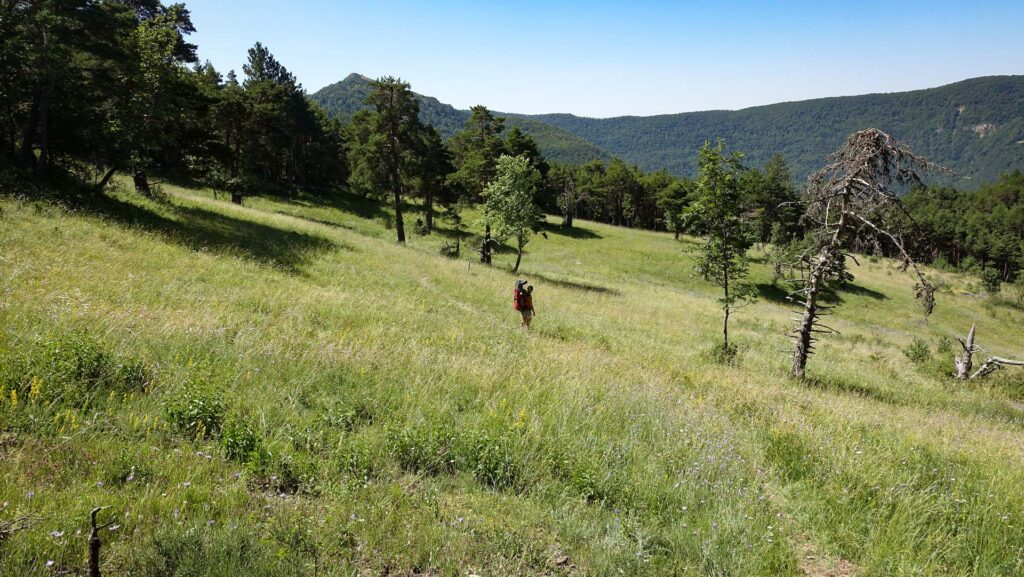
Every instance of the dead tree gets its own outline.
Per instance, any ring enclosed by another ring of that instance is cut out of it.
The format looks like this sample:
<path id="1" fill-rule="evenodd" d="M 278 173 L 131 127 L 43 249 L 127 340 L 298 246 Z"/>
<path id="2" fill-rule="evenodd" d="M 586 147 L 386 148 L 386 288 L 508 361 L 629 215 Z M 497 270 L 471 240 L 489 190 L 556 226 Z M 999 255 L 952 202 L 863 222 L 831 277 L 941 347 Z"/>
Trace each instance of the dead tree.
<path id="1" fill-rule="evenodd" d="M 973 355 L 980 350 L 974 343 L 976 330 L 976 326 L 973 324 L 968 334 L 966 340 L 958 338 L 963 350 L 963 356 L 959 355 L 955 356 L 956 380 L 967 380 L 973 365 Z"/>
<path id="2" fill-rule="evenodd" d="M 562 189 L 558 198 L 558 204 L 563 216 L 562 226 L 568 228 L 572 228 L 575 216 L 577 204 L 579 200 L 572 175 L 565 176 Z"/>
<path id="3" fill-rule="evenodd" d="M 984 361 L 978 370 L 971 374 L 973 354 L 982 350 L 974 344 L 976 328 L 973 324 L 965 340 L 957 338 L 964 350 L 963 357 L 959 355 L 955 357 L 956 376 L 957 380 L 965 380 L 983 377 L 995 371 L 1008 366 L 1017 366 L 1024 367 L 1024 360 L 1017 360 L 994 356 L 990 357 Z"/>
<path id="4" fill-rule="evenodd" d="M 815 334 L 836 332 L 819 322 L 829 308 L 820 304 L 820 296 L 830 281 L 841 280 L 845 273 L 843 262 L 851 245 L 873 237 L 887 240 L 901 256 L 904 269 L 911 265 L 918 280 L 914 293 L 922 303 L 926 318 L 934 308 L 934 288 L 925 278 L 909 251 L 903 237 L 903 230 L 911 221 L 897 195 L 898 189 L 920 182 L 920 174 L 934 170 L 949 172 L 910 152 L 908 148 L 880 130 L 868 129 L 851 135 L 842 149 L 832 154 L 827 165 L 809 178 L 808 185 L 804 193 L 805 208 L 804 220 L 811 232 L 812 243 L 799 259 L 803 276 L 797 281 L 803 286 L 790 295 L 790 299 L 801 305 L 795 336 L 792 375 L 802 379 L 809 355 L 814 351 Z"/>

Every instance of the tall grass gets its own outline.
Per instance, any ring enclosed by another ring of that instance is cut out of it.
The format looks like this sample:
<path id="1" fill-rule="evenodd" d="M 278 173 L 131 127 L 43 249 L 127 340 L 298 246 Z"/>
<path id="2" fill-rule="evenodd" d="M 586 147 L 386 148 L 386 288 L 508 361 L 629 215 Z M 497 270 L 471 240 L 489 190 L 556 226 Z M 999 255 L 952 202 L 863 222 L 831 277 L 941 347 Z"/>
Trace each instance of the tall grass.
<path id="1" fill-rule="evenodd" d="M 88 510 L 105 505 L 104 568 L 108 574 L 159 575 L 539 574 L 792 575 L 844 562 L 863 575 L 1008 575 L 1024 573 L 1022 389 L 1008 372 L 985 386 L 950 382 L 947 341 L 976 322 L 986 347 L 1010 355 L 1020 344 L 1020 311 L 989 306 L 955 291 L 966 282 L 952 273 L 930 272 L 948 286 L 928 324 L 917 315 L 908 280 L 890 262 L 862 262 L 853 288 L 833 294 L 839 335 L 824 339 L 804 384 L 786 378 L 789 314 L 763 265 L 753 271 L 764 298 L 735 319 L 739 356 L 729 365 L 712 360 L 719 320 L 714 288 L 698 281 L 685 239 L 582 222 L 570 235 L 553 227 L 529 246 L 521 274 L 537 285 L 534 331 L 522 332 L 510 306 L 512 254 L 499 252 L 493 269 L 437 256 L 450 231 L 412 237 L 405 248 L 390 242 L 387 213 L 372 201 L 254 198 L 238 208 L 198 191 L 169 187 L 161 202 L 122 193 L 74 211 L 28 200 L 0 200 L 0 523 L 27 515 L 36 523 L 0 541 L 0 576 L 83 571 Z"/>

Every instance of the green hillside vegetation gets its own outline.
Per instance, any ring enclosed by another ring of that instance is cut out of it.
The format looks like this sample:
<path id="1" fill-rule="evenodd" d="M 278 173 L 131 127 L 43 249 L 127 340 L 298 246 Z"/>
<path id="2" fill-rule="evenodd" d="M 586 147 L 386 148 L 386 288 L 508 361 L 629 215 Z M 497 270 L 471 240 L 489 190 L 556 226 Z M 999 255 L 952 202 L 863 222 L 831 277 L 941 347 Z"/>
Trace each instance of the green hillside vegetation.
<path id="1" fill-rule="evenodd" d="M 664 168 L 677 175 L 691 177 L 696 174 L 695 151 L 706 141 L 721 137 L 733 146 L 746 152 L 748 160 L 760 166 L 778 152 L 790 162 L 798 179 L 804 178 L 822 164 L 825 154 L 838 148 L 847 134 L 870 127 L 878 128 L 903 141 L 926 158 L 955 170 L 962 178 L 957 185 L 973 187 L 996 178 L 1003 173 L 1024 165 L 1024 76 L 997 76 L 977 78 L 936 88 L 898 93 L 827 98 L 762 106 L 735 111 L 711 111 L 641 117 L 630 116 L 602 119 L 584 118 L 566 114 L 533 115 L 529 117 L 569 131 L 623 159 L 649 171 Z"/>
<path id="2" fill-rule="evenodd" d="M 518 117 L 508 119 L 506 126 L 519 128 L 536 139 L 545 157 L 560 162 L 579 164 L 596 159 L 609 160 L 611 155 L 580 137 L 553 125 L 529 118 Z M 310 95 L 330 116 L 349 122 L 355 113 L 366 108 L 365 100 L 371 91 L 371 79 L 354 73 L 339 82 L 325 87 Z M 462 129 L 470 116 L 470 112 L 442 103 L 433 97 L 417 94 L 417 98 L 420 108 L 420 120 L 425 124 L 432 126 L 445 138 L 449 138 Z"/>
<path id="3" fill-rule="evenodd" d="M 546 155 L 553 160 L 578 164 L 593 159 L 618 157 L 646 171 L 665 169 L 675 175 L 691 178 L 696 175 L 696 151 L 706 142 L 721 138 L 745 153 L 749 163 L 760 166 L 779 153 L 792 164 L 795 177 L 800 181 L 821 165 L 827 153 L 839 147 L 846 134 L 874 126 L 905 142 L 926 157 L 957 172 L 960 178 L 949 183 L 972 189 L 1024 164 L 1024 76 L 999 76 L 972 79 L 936 88 L 897 93 L 827 98 L 754 107 L 736 111 L 708 111 L 642 117 L 588 118 L 565 114 L 525 115 L 505 112 L 509 126 L 517 126 L 535 137 Z M 311 95 L 332 115 L 346 118 L 363 107 L 369 79 L 354 74 Z M 460 129 L 470 113 L 421 95 L 421 118 L 448 137 Z"/>
<path id="4" fill-rule="evenodd" d="M 752 251 L 751 279 L 763 298 L 734 315 L 730 337 L 740 350 L 728 365 L 713 361 L 721 330 L 717 288 L 698 279 L 692 258 L 697 239 L 578 221 L 571 230 L 551 225 L 528 245 L 520 274 L 536 285 L 534 331 L 523 333 L 511 308 L 514 250 L 503 246 L 490 268 L 437 255 L 451 228 L 395 245 L 387 206 L 355 196 L 250 197 L 243 208 L 202 190 L 164 185 L 153 200 L 128 191 L 131 179 L 118 180 L 108 195 L 76 203 L 72 188 L 58 191 L 65 205 L 18 196 L 41 194 L 7 182 L 0 210 L 0 530 L 0 575 L 83 574 L 89 510 L 101 505 L 103 575 L 283 575 L 420 574 L 443 575 L 1015 575 L 1024 573 L 1023 374 L 1009 370 L 964 385 L 951 382 L 952 339 L 976 323 L 986 352 L 1019 357 L 1024 311 L 1001 299 L 979 298 L 972 279 L 928 269 L 939 290 L 936 312 L 923 324 L 910 290 L 913 281 L 893 261 L 861 258 L 854 283 L 829 296 L 839 334 L 823 339 L 805 382 L 789 379 L 791 314 L 758 248 Z M 477 235 L 477 213 L 466 211 Z"/>

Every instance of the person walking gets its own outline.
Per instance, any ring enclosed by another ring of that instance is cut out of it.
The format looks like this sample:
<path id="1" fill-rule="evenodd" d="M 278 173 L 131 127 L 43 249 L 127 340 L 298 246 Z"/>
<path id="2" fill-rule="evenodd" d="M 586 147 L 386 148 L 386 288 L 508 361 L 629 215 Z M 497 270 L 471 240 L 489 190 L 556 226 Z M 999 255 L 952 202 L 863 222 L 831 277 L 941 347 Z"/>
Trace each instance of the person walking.
<path id="1" fill-rule="evenodd" d="M 536 314 L 532 297 L 533 285 L 528 285 L 523 295 L 523 304 L 521 309 L 522 319 L 522 326 L 524 330 L 529 330 L 532 321 Z"/>
<path id="2" fill-rule="evenodd" d="M 529 330 L 531 322 L 535 315 L 535 310 L 532 297 L 533 286 L 528 284 L 524 279 L 516 282 L 516 288 L 514 292 L 514 309 L 520 312 L 522 319 L 521 327 L 525 330 Z"/>

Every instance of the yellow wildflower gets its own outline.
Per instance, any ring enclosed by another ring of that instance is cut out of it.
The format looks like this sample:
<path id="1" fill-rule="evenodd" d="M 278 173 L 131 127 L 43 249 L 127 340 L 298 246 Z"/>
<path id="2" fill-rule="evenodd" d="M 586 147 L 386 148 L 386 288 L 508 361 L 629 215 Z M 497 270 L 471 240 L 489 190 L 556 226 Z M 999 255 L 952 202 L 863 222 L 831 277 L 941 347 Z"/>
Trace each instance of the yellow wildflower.
<path id="1" fill-rule="evenodd" d="M 30 389 L 28 397 L 30 401 L 35 402 L 39 400 L 41 396 L 42 379 L 37 376 L 33 376 L 30 385 Z"/>

